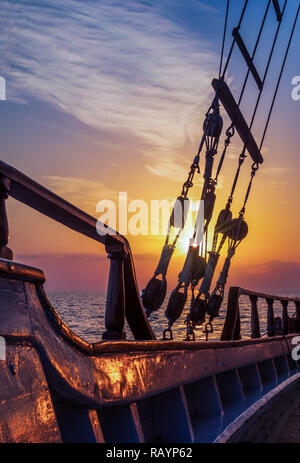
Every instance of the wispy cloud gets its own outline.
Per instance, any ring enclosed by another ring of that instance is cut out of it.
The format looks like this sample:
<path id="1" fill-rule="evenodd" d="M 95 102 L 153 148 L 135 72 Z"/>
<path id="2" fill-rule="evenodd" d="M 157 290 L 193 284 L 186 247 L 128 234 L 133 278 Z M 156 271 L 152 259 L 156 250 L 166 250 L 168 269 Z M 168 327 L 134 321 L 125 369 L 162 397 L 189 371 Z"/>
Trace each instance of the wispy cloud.
<path id="1" fill-rule="evenodd" d="M 109 188 L 102 182 L 94 181 L 82 178 L 55 176 L 46 176 L 45 180 L 48 186 L 56 192 L 56 194 L 60 195 L 72 203 L 85 210 L 95 215 L 95 205 L 102 199 L 118 199 L 118 192 Z"/>
<path id="2" fill-rule="evenodd" d="M 198 3 L 199 7 L 203 8 L 202 9 L 214 14 L 216 14 L 220 11 L 210 5 L 204 2 L 200 1 L 196 2 Z"/>
<path id="3" fill-rule="evenodd" d="M 217 57 L 208 49 L 208 44 L 189 35 L 178 25 L 162 17 L 154 7 L 145 2 L 130 0 L 126 2 L 104 0 L 100 2 L 69 0 L 50 0 L 46 3 L 29 4 L 22 2 L 4 0 L 1 5 L 2 15 L 7 21 L 5 36 L 10 38 L 1 44 L 5 64 L 1 71 L 8 79 L 7 90 L 9 99 L 26 103 L 28 96 L 34 96 L 57 106 L 93 127 L 120 133 L 131 133 L 139 137 L 147 144 L 145 165 L 152 174 L 161 176 L 170 175 L 170 166 L 178 181 L 179 167 L 183 164 L 180 154 L 187 140 L 194 142 L 199 135 L 203 111 L 207 109 L 208 99 L 207 90 L 217 65 Z M 204 8 L 217 12 L 204 2 L 197 2 Z"/>
<path id="4" fill-rule="evenodd" d="M 283 166 L 279 166 L 277 167 L 268 167 L 264 169 L 264 173 L 266 174 L 273 175 L 282 175 L 287 173 L 292 169 L 289 167 Z"/>

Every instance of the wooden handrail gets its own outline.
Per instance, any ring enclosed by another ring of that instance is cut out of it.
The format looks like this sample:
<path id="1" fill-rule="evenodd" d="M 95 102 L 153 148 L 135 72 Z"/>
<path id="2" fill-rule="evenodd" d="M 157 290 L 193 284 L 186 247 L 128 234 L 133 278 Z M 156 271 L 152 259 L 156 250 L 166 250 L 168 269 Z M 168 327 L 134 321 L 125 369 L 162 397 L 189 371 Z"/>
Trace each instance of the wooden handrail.
<path id="1" fill-rule="evenodd" d="M 122 254 L 124 259 L 124 270 L 123 274 L 124 282 L 124 293 L 125 315 L 129 326 L 136 340 L 148 340 L 155 339 L 154 335 L 144 311 L 139 294 L 136 278 L 133 258 L 128 240 L 117 232 L 104 235 L 98 234 L 96 226 L 98 224 L 96 219 L 70 203 L 8 164 L 0 160 L 0 175 L 2 179 L 9 182 L 10 186 L 9 196 L 36 210 L 46 216 L 83 235 L 105 245 L 106 251 L 110 256 L 118 254 Z M 6 221 L 6 212 L 4 203 L 2 202 L 0 222 Z M 115 272 L 110 272 L 110 280 L 109 284 L 112 289 L 117 282 L 113 281 Z M 114 301 L 110 298 L 107 304 L 115 303 L 119 303 L 118 297 Z M 120 340 L 122 335 L 124 326 L 120 328 Z M 112 307 L 112 311 L 118 310 L 118 307 Z M 3 234 L 7 234 L 5 225 Z M 6 243 L 6 236 L 4 236 L 4 243 Z M 110 309 L 108 305 L 106 311 Z"/>
<path id="2" fill-rule="evenodd" d="M 241 339 L 240 324 L 239 298 L 243 295 L 249 297 L 251 305 L 251 338 L 257 338 L 261 337 L 260 331 L 259 312 L 257 306 L 257 299 L 265 299 L 267 303 L 267 334 L 269 338 L 279 333 L 276 331 L 273 306 L 274 301 L 280 301 L 282 306 L 282 316 L 280 323 L 280 334 L 286 335 L 290 332 L 300 332 L 300 298 L 274 295 L 258 292 L 239 287 L 231 287 L 229 291 L 226 317 L 221 336 L 221 341 L 236 340 Z M 289 303 L 295 303 L 295 331 L 289 329 L 289 320 L 287 308 Z"/>
<path id="3" fill-rule="evenodd" d="M 90 238 L 103 244 L 106 244 L 109 236 L 109 242 L 123 250 L 128 243 L 124 237 L 115 232 L 115 234 L 102 236 L 98 234 L 96 228 L 97 220 L 93 217 L 78 208 L 16 169 L 0 160 L 0 174 L 5 178 L 10 180 L 10 190 L 9 195 L 15 199 L 25 204 L 46 216 Z"/>
<path id="4" fill-rule="evenodd" d="M 242 295 L 251 295 L 256 296 L 259 298 L 267 299 L 268 298 L 279 301 L 283 301 L 284 300 L 290 302 L 300 302 L 300 298 L 295 297 L 291 297 L 275 295 L 271 295 L 267 293 L 257 292 L 239 287 L 239 294 Z"/>

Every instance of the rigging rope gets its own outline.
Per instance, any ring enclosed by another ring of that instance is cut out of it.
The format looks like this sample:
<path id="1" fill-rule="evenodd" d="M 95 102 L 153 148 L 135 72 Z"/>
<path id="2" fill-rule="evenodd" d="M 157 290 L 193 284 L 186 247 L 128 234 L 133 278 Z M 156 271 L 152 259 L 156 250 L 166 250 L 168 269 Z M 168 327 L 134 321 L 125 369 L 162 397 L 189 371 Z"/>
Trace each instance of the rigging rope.
<path id="1" fill-rule="evenodd" d="M 186 213 L 182 212 L 180 222 L 176 222 L 176 208 L 183 205 L 185 201 L 189 201 L 187 197 L 189 190 L 193 185 L 195 173 L 200 173 L 199 163 L 201 150 L 206 147 L 204 178 L 201 199 L 204 203 L 204 224 L 203 228 L 204 238 L 201 244 L 201 256 L 200 251 L 198 212 L 193 235 L 182 271 L 179 273 L 178 284 L 171 294 L 165 314 L 169 322 L 168 328 L 163 332 L 166 340 L 168 333 L 172 340 L 172 325 L 182 314 L 187 298 L 187 290 L 191 285 L 192 297 L 189 314 L 186 321 L 187 325 L 187 339 L 195 339 L 194 327 L 204 323 L 208 313 L 210 321 L 205 324 L 206 339 L 213 328 L 211 322 L 217 316 L 223 300 L 224 291 L 232 258 L 237 248 L 248 232 L 248 227 L 244 219 L 246 206 L 252 187 L 254 177 L 258 169 L 258 162 L 253 162 L 250 179 L 238 218 L 232 219 L 231 206 L 242 166 L 246 157 L 247 144 L 244 145 L 238 161 L 238 165 L 226 206 L 219 214 L 214 231 L 212 247 L 207 261 L 207 249 L 208 229 L 212 216 L 216 197 L 215 190 L 229 144 L 234 133 L 234 119 L 226 132 L 223 151 L 218 164 L 214 178 L 212 174 L 215 156 L 217 152 L 223 123 L 219 110 L 218 93 L 215 97 L 206 114 L 203 126 L 203 135 L 196 155 L 190 169 L 187 180 L 183 185 L 181 195 L 177 199 L 170 218 L 165 243 L 158 266 L 143 293 L 142 299 L 148 315 L 161 306 L 166 294 L 166 275 L 168 266 L 177 242 L 186 220 Z M 287 3 L 285 0 L 274 38 L 249 126 L 250 131 L 255 120 L 262 93 L 273 55 Z M 261 140 L 260 149 L 262 148 L 270 120 L 300 10 L 300 3 L 297 12 L 280 72 Z M 230 4 L 230 0 L 227 1 L 219 71 L 219 79 L 224 80 L 227 69 L 231 58 L 237 35 L 235 33 L 223 71 L 222 70 Z M 210 293 L 210 287 L 218 261 L 221 249 L 227 238 L 228 249 L 225 261 L 214 290 Z M 254 60 L 270 8 L 271 0 L 267 4 L 252 54 L 248 59 Z M 239 107 L 244 95 L 250 72 L 250 65 L 247 60 L 248 67 L 238 100 Z M 249 0 L 245 1 L 236 31 L 240 29 Z M 168 243 L 172 226 L 179 229 L 172 243 Z M 203 280 L 195 297 L 195 289 L 202 277 Z M 161 273 L 162 281 L 156 278 Z"/>
<path id="2" fill-rule="evenodd" d="M 204 274 L 206 267 L 206 261 L 203 255 L 199 256 L 199 242 L 196 241 L 199 234 L 199 223 L 198 219 L 201 205 L 199 208 L 193 234 L 183 268 L 178 277 L 178 283 L 176 287 L 172 292 L 170 296 L 165 314 L 168 320 L 168 327 L 164 334 L 165 339 L 168 332 L 172 339 L 172 333 L 171 328 L 173 324 L 181 315 L 187 299 L 187 290 L 191 284 L 192 291 Z M 215 200 L 215 193 L 214 195 L 215 184 L 212 175 L 214 160 L 216 154 L 223 125 L 223 121 L 219 111 L 219 103 L 217 95 L 216 95 L 206 115 L 203 126 L 204 134 L 202 139 L 204 142 L 200 144 L 198 155 L 205 143 L 206 149 L 205 166 L 204 175 L 204 184 L 202 189 L 201 200 L 204 201 L 204 213 L 205 225 L 204 227 L 206 234 L 208 225 L 211 219 Z"/>
<path id="3" fill-rule="evenodd" d="M 228 18 L 229 8 L 230 4 L 230 0 L 227 0 L 226 13 L 225 18 L 223 35 L 222 44 L 221 55 L 220 59 L 219 74 L 219 78 L 221 78 L 222 66 L 223 62 L 224 50 L 226 37 Z"/>
<path id="4" fill-rule="evenodd" d="M 224 80 L 227 69 L 231 58 L 234 47 L 236 40 L 235 36 L 234 38 L 226 61 L 222 75 L 221 74 L 221 79 Z M 241 26 L 244 16 L 248 4 L 248 0 L 245 0 L 243 8 L 239 21 L 238 25 L 236 29 L 239 30 Z"/>
<path id="5" fill-rule="evenodd" d="M 262 87 L 259 92 L 255 107 L 253 113 L 250 124 L 249 128 L 252 129 L 254 121 L 256 116 L 262 93 L 271 62 L 278 37 L 282 22 L 282 20 L 278 23 L 278 24 L 275 35 L 270 52 L 262 81 Z M 286 8 L 287 2 L 287 0 L 285 0 L 285 1 L 282 12 L 282 19 Z"/>
<path id="6" fill-rule="evenodd" d="M 193 186 L 193 181 L 195 173 L 200 173 L 199 162 L 199 151 L 193 161 L 190 167 L 190 171 L 187 179 L 182 188 L 181 195 L 176 200 L 171 215 L 169 219 L 167 232 L 165 242 L 159 262 L 153 276 L 149 281 L 142 293 L 142 301 L 146 311 L 148 318 L 152 312 L 158 310 L 161 306 L 165 298 L 167 286 L 166 276 L 169 264 L 176 246 L 179 237 L 184 227 L 187 217 L 190 202 L 187 196 L 189 191 Z M 171 244 L 169 242 L 171 230 L 173 227 L 178 229 L 176 236 Z M 156 277 L 161 274 L 161 281 Z"/>
<path id="7" fill-rule="evenodd" d="M 252 62 L 255 57 L 256 53 L 260 40 L 261 36 L 265 23 L 268 13 L 271 2 L 271 0 L 269 0 L 266 8 L 259 32 L 255 45 L 253 53 L 251 57 Z M 238 106 L 240 106 L 248 80 L 250 73 L 250 69 L 249 66 L 247 72 L 238 101 Z"/>
<path id="8" fill-rule="evenodd" d="M 195 173 L 200 173 L 199 163 L 200 161 L 200 154 L 205 143 L 207 151 L 206 158 L 207 162 L 204 174 L 205 180 L 205 184 L 203 190 L 207 190 L 210 177 L 210 169 L 212 169 L 212 160 L 216 153 L 223 122 L 219 112 L 219 106 L 217 97 L 214 98 L 207 112 L 203 126 L 203 135 L 199 145 L 198 151 L 191 166 L 187 180 L 183 185 L 180 197 L 177 198 L 169 220 L 165 244 L 163 248 L 159 262 L 153 276 L 149 281 L 142 293 L 142 301 L 146 311 L 147 316 L 160 308 L 165 298 L 167 286 L 166 277 L 168 267 L 179 237 L 184 227 L 187 217 L 189 202 L 187 195 L 189 190 L 193 185 L 193 181 Z M 195 272 L 199 275 L 199 268 L 204 266 L 204 262 L 200 258 L 196 260 L 195 249 L 192 255 L 190 252 L 189 259 L 198 261 L 192 265 L 198 268 Z M 169 244 L 169 240 L 171 228 L 179 228 L 173 243 Z M 187 266 L 182 272 L 187 273 Z M 161 274 L 161 281 L 156 277 Z M 190 277 L 184 275 L 185 279 Z M 178 215 L 180 219 L 178 222 Z"/>
<path id="9" fill-rule="evenodd" d="M 300 3 L 299 3 L 292 29 L 289 39 L 288 45 L 285 54 L 284 58 L 280 72 L 273 97 L 270 109 L 265 126 L 263 134 L 260 145 L 260 149 L 262 148 L 266 134 L 270 120 L 274 105 L 277 95 L 282 76 L 285 66 L 290 47 L 293 37 L 296 26 L 298 20 L 300 9 Z"/>
<path id="10" fill-rule="evenodd" d="M 229 245 L 228 253 L 226 259 L 215 288 L 209 299 L 208 306 L 208 313 L 210 316 L 210 323 L 214 317 L 217 316 L 223 300 L 224 290 L 229 270 L 231 258 L 233 257 L 236 247 L 231 245 Z M 268 127 L 281 80 L 284 69 L 298 19 L 300 10 L 300 2 L 299 4 L 293 24 L 285 54 L 276 85 L 271 104 L 265 125 L 259 149 L 262 149 Z M 250 181 L 247 188 L 243 205 L 240 211 L 238 219 L 242 224 L 246 206 L 252 186 L 253 180 L 258 168 L 258 163 L 253 163 L 252 168 Z M 264 76 L 263 83 L 265 81 L 268 71 L 280 28 L 281 22 L 280 22 L 275 36 Z M 252 118 L 250 128 L 252 127 L 261 95 L 261 91 L 260 91 Z M 285 2 L 282 15 L 283 14 L 287 3 Z M 238 169 L 237 175 L 239 172 L 239 167 Z M 236 180 L 237 176 L 236 174 L 235 180 Z M 236 183 L 234 180 L 234 186 Z"/>
<path id="11" fill-rule="evenodd" d="M 187 340 L 195 338 L 193 330 L 196 324 L 202 324 L 205 320 L 205 314 L 208 313 L 209 317 L 209 322 L 205 326 L 204 332 L 207 338 L 208 334 L 212 328 L 211 321 L 219 314 L 219 310 L 223 301 L 224 291 L 229 271 L 231 260 L 237 247 L 246 236 L 248 232 L 248 228 L 246 223 L 243 219 L 245 213 L 245 209 L 252 186 L 253 179 L 258 169 L 258 163 L 253 163 L 252 168 L 250 181 L 246 193 L 243 206 L 239 214 L 239 218 L 232 220 L 230 210 L 232 200 L 240 172 L 241 167 L 246 157 L 246 145 L 244 145 L 242 152 L 239 158 L 238 168 L 233 183 L 230 195 L 227 202 L 225 209 L 221 211 L 215 229 L 212 248 L 204 277 L 196 298 L 193 291 L 191 305 L 189 314 L 186 321 L 187 325 Z M 300 5 L 299 5 L 287 48 L 268 116 L 260 145 L 261 150 L 280 83 L 287 56 L 294 32 L 299 14 Z M 218 260 L 220 251 L 226 239 L 228 237 L 229 245 L 227 255 L 221 272 L 215 288 L 210 296 L 209 289 Z M 265 83 L 281 24 L 280 20 L 274 39 L 262 82 Z M 266 9 L 256 42 L 252 56 L 252 60 L 255 55 L 266 19 L 270 5 L 270 0 Z M 251 121 L 250 128 L 251 129 L 254 121 L 261 96 L 263 85 L 259 93 Z M 246 86 L 250 71 L 249 67 L 246 76 L 239 99 L 238 106 L 242 99 Z M 218 233 L 224 233 L 217 250 Z M 228 230 L 224 230 L 224 218 L 227 213 L 227 225 Z M 286 1 L 281 15 L 283 15 L 286 7 L 287 0 Z M 200 299 L 201 294 L 204 294 L 205 299 Z"/>

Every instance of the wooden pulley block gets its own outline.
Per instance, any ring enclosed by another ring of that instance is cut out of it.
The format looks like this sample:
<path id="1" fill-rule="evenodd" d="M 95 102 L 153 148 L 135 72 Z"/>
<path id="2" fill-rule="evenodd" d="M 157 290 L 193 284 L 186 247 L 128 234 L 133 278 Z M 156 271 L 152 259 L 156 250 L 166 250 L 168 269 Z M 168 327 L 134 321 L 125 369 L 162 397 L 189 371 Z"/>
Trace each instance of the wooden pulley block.
<path id="1" fill-rule="evenodd" d="M 211 318 L 212 319 L 219 316 L 219 311 L 221 307 L 223 300 L 223 296 L 222 296 L 218 294 L 212 294 L 209 299 L 208 303 L 207 312 L 208 314 Z"/>
<path id="2" fill-rule="evenodd" d="M 204 275 L 206 270 L 207 264 L 207 263 L 204 257 L 200 256 L 197 256 L 194 263 L 193 274 L 193 280 L 200 280 Z"/>
<path id="3" fill-rule="evenodd" d="M 235 241 L 240 241 L 245 238 L 248 232 L 248 226 L 246 222 L 242 219 L 236 218 L 231 221 L 231 224 L 230 229 L 228 233 L 228 237 L 231 239 Z"/>
<path id="4" fill-rule="evenodd" d="M 170 217 L 170 226 L 173 227 L 183 229 L 185 225 L 190 204 L 190 201 L 188 197 L 184 198 L 183 196 L 179 196 L 176 200 Z"/>
<path id="5" fill-rule="evenodd" d="M 207 311 L 207 304 L 205 300 L 201 299 L 196 299 L 191 303 L 190 316 L 190 320 L 197 325 L 201 325 L 205 320 L 205 316 Z"/>
<path id="6" fill-rule="evenodd" d="M 223 120 L 220 114 L 218 114 L 214 112 L 212 112 L 205 118 L 203 126 L 203 129 L 207 136 L 214 137 L 218 138 L 221 134 L 223 126 Z"/>
<path id="7" fill-rule="evenodd" d="M 205 218 L 208 222 L 211 219 L 214 208 L 215 200 L 216 200 L 216 196 L 212 190 L 205 195 L 204 206 L 204 220 Z"/>
<path id="8" fill-rule="evenodd" d="M 183 292 L 179 291 L 176 287 L 172 292 L 170 296 L 165 314 L 166 318 L 172 323 L 174 323 L 181 315 L 184 309 L 187 299 L 187 292 Z"/>
<path id="9" fill-rule="evenodd" d="M 167 283 L 165 277 L 161 280 L 154 276 L 149 281 L 147 285 L 142 294 L 142 301 L 145 308 L 149 312 L 158 310 L 161 306 L 165 298 L 167 287 Z"/>
<path id="10" fill-rule="evenodd" d="M 232 212 L 228 209 L 224 208 L 226 209 L 221 210 L 218 217 L 216 224 L 215 229 L 218 233 L 226 234 L 226 230 L 228 229 L 228 225 L 232 220 Z"/>

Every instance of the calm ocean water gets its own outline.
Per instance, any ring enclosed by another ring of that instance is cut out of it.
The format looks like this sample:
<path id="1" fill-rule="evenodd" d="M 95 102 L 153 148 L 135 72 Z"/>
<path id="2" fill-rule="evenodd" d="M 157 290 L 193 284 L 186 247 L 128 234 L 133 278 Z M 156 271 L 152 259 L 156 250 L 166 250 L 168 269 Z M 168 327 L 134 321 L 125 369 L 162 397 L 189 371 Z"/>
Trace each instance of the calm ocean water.
<path id="1" fill-rule="evenodd" d="M 52 303 L 62 318 L 75 333 L 87 341 L 92 342 L 101 341 L 102 334 L 105 329 L 104 324 L 104 320 L 106 292 L 50 292 L 49 296 Z M 161 339 L 163 330 L 167 327 L 167 321 L 164 314 L 168 299 L 167 297 L 165 303 L 159 311 L 151 315 L 149 320 L 157 339 Z M 248 297 L 242 296 L 240 300 L 241 325 L 242 335 L 243 338 L 250 337 L 250 306 Z M 226 312 L 227 304 L 227 295 L 226 293 L 220 313 L 220 317 L 215 319 L 213 323 L 214 332 L 209 336 L 209 340 L 219 340 Z M 180 319 L 174 325 L 173 332 L 175 340 L 184 340 L 186 333 L 186 326 L 184 321 L 188 312 L 189 301 L 188 301 L 184 312 Z M 267 308 L 266 304 L 263 300 L 259 300 L 259 309 L 262 335 L 266 332 L 266 320 Z M 200 326 L 196 331 L 196 340 L 204 340 L 206 336 L 202 333 L 202 329 Z M 280 303 L 275 302 L 274 307 L 275 316 L 281 316 L 281 308 Z M 300 297 L 300 292 L 290 293 L 285 293 L 281 292 L 280 295 L 295 297 Z M 126 331 L 127 339 L 133 339 L 132 334 L 127 326 Z M 294 308 L 293 304 L 289 304 L 289 314 L 291 317 L 294 312 Z"/>

